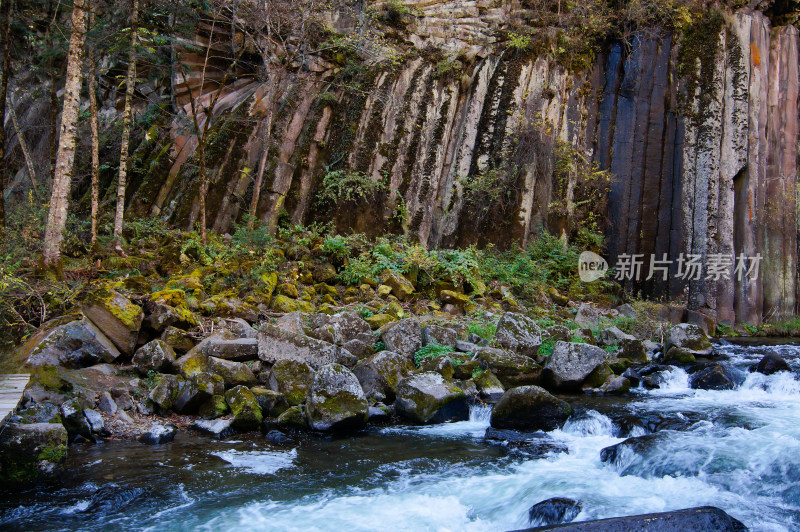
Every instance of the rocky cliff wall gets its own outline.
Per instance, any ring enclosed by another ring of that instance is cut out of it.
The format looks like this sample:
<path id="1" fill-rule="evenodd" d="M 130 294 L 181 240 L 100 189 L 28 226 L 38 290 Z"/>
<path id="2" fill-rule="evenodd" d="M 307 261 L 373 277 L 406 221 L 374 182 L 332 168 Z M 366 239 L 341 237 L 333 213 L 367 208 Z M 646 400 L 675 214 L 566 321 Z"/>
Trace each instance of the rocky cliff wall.
<path id="1" fill-rule="evenodd" d="M 637 34 L 629 43 L 610 43 L 583 69 L 567 68 L 545 50 L 519 51 L 497 43 L 504 30 L 526 26 L 532 15 L 524 2 L 405 0 L 411 14 L 388 35 L 403 53 L 386 56 L 379 52 L 352 74 L 336 59 L 310 56 L 280 83 L 277 112 L 267 132 L 268 83 L 241 71 L 231 78 L 211 116 L 215 123 L 209 149 L 212 183 L 207 200 L 212 227 L 226 232 L 247 213 L 262 153 L 270 149 L 257 214 L 264 221 L 288 220 L 298 223 L 333 220 L 340 230 L 371 233 L 402 232 L 432 247 L 524 243 L 543 228 L 568 235 L 572 220 L 591 211 L 606 234 L 611 263 L 624 254 L 645 254 L 645 274 L 650 256 L 701 255 L 703 263 L 716 254 L 763 256 L 758 279 L 681 280 L 674 263 L 669 281 L 630 282 L 628 287 L 655 296 L 680 299 L 724 322 L 756 322 L 764 316 L 794 314 L 798 291 L 796 185 L 798 174 L 798 30 L 792 26 L 774 27 L 762 12 L 712 13 L 679 34 L 657 29 Z M 131 213 L 159 216 L 188 228 L 198 219 L 196 144 L 187 120 L 177 119 L 145 136 L 135 153 L 129 197 Z M 325 175 L 334 170 L 363 173 L 382 187 L 364 200 L 335 204 L 318 200 Z M 189 95 L 208 102 L 209 93 L 192 74 L 176 79 L 182 113 L 190 112 Z M 352 31 L 363 5 L 353 1 L 347 11 L 331 13 L 329 24 L 342 32 Z M 601 199 L 587 181 L 587 175 L 611 176 Z M 214 40 L 201 27 L 197 43 L 207 45 Z"/>

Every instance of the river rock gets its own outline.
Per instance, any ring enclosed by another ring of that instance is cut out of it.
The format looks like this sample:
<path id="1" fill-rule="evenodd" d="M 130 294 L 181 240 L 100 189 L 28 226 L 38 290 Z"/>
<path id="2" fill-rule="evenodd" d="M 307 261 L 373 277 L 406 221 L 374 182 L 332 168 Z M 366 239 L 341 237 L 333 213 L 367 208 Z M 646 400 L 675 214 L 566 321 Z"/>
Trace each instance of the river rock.
<path id="1" fill-rule="evenodd" d="M 192 423 L 191 427 L 199 432 L 213 437 L 218 440 L 226 439 L 234 433 L 231 420 L 223 419 L 216 419 L 214 420 L 199 420 Z"/>
<path id="2" fill-rule="evenodd" d="M 164 412 L 171 409 L 179 392 L 179 379 L 173 375 L 160 375 L 155 385 L 150 392 L 148 398 Z"/>
<path id="3" fill-rule="evenodd" d="M 491 416 L 491 426 L 497 428 L 523 430 L 539 430 L 550 431 L 560 427 L 564 424 L 573 411 L 569 403 L 555 397 L 539 386 L 522 386 L 506 391 L 494 407 Z"/>
<path id="4" fill-rule="evenodd" d="M 410 376 L 401 380 L 398 385 L 396 395 L 395 408 L 398 413 L 413 422 L 422 424 L 433 423 L 439 423 L 455 420 L 466 420 L 470 416 L 465 392 L 454 384 L 447 381 L 439 374 L 429 372 Z"/>
<path id="5" fill-rule="evenodd" d="M 422 346 L 422 334 L 419 322 L 416 318 L 410 318 L 399 321 L 383 332 L 381 337 L 387 349 L 387 350 L 399 353 L 412 359 L 414 355 Z"/>
<path id="6" fill-rule="evenodd" d="M 369 416 L 368 406 L 364 393 L 356 376 L 347 368 L 339 364 L 331 364 L 322 367 L 317 371 L 309 391 L 307 406 L 307 412 L 309 424 L 312 429 L 323 431 L 344 430 L 358 430 L 365 426 Z"/>
<path id="7" fill-rule="evenodd" d="M 598 344 L 604 346 L 612 346 L 620 344 L 624 340 L 635 340 L 636 338 L 629 334 L 625 333 L 615 326 L 600 331 L 597 336 Z"/>
<path id="8" fill-rule="evenodd" d="M 53 476 L 58 472 L 67 455 L 68 433 L 64 426 L 59 423 L 37 423 L 25 424 L 7 423 L 0 432 L 0 482 L 5 487 L 33 481 L 43 476 Z"/>
<path id="9" fill-rule="evenodd" d="M 263 417 L 261 408 L 253 393 L 246 386 L 240 385 L 226 391 L 225 398 L 234 416 L 232 426 L 237 429 L 244 431 L 257 430 L 262 423 Z"/>
<path id="10" fill-rule="evenodd" d="M 293 334 L 283 330 L 269 323 L 263 323 L 259 331 L 258 342 L 259 358 L 269 364 L 274 364 L 280 360 L 294 360 L 303 362 L 315 369 L 327 364 L 336 363 L 351 367 L 357 363 L 358 359 L 345 349 L 330 343 L 303 335 Z"/>
<path id="11" fill-rule="evenodd" d="M 456 342 L 458 339 L 458 333 L 453 329 L 437 325 L 427 325 L 422 330 L 422 344 L 427 345 L 433 343 L 449 347 L 454 347 Z"/>
<path id="12" fill-rule="evenodd" d="M 108 436 L 109 433 L 106 429 L 102 415 L 98 412 L 92 409 L 84 409 L 83 413 L 88 423 L 92 433 L 103 437 Z"/>
<path id="13" fill-rule="evenodd" d="M 305 405 L 297 405 L 289 408 L 280 415 L 274 423 L 278 426 L 296 429 L 308 429 L 308 420 L 304 406 Z"/>
<path id="14" fill-rule="evenodd" d="M 628 393 L 631 388 L 631 384 L 630 380 L 622 376 L 612 376 L 600 387 L 600 391 L 607 394 L 619 394 Z"/>
<path id="15" fill-rule="evenodd" d="M 529 530 L 562 530 L 566 532 L 677 532 L 692 531 L 715 532 L 745 532 L 749 529 L 742 523 L 718 508 L 707 506 L 660 513 L 655 513 L 574 523 L 559 526 L 531 529 Z"/>
<path id="16" fill-rule="evenodd" d="M 713 350 L 710 340 L 699 326 L 686 323 L 673 326 L 669 329 L 666 336 L 665 350 L 668 354 L 672 347 L 678 347 L 695 356 L 706 356 L 711 354 Z"/>
<path id="17" fill-rule="evenodd" d="M 521 432 L 516 430 L 504 429 L 499 429 L 492 427 L 488 427 L 483 438 L 491 443 L 497 443 L 501 445 L 508 451 L 513 454 L 522 456 L 526 458 L 541 458 L 556 453 L 568 453 L 569 449 L 567 445 L 553 438 L 549 435 L 541 431 L 531 432 Z"/>
<path id="18" fill-rule="evenodd" d="M 203 418 L 209 420 L 216 419 L 229 413 L 230 409 L 226 401 L 224 394 L 215 394 L 208 400 L 201 405 L 198 410 L 198 414 Z"/>
<path id="19" fill-rule="evenodd" d="M 556 497 L 542 501 L 532 506 L 529 510 L 529 524 L 536 526 L 548 526 L 572 522 L 580 512 L 582 508 L 581 503 L 572 499 Z"/>
<path id="20" fill-rule="evenodd" d="M 128 355 L 132 355 L 135 349 L 138 337 L 144 316 L 142 309 L 125 296 L 116 291 L 105 288 L 101 288 L 91 293 L 86 299 L 83 305 L 82 310 L 85 316 L 102 331 L 121 352 Z"/>
<path id="21" fill-rule="evenodd" d="M 160 336 L 160 339 L 168 344 L 177 353 L 185 354 L 195 346 L 195 341 L 189 333 L 175 327 L 167 327 Z"/>
<path id="22" fill-rule="evenodd" d="M 521 355 L 529 357 L 535 357 L 542 342 L 542 331 L 536 322 L 524 315 L 511 312 L 507 312 L 502 316 L 497 325 L 495 340 L 498 345 L 509 350 Z"/>
<path id="23" fill-rule="evenodd" d="M 693 374 L 690 379 L 690 385 L 693 389 L 716 390 L 734 390 L 744 379 L 734 369 L 728 366 L 720 364 L 713 364 Z"/>
<path id="24" fill-rule="evenodd" d="M 73 398 L 61 404 L 60 408 L 61 420 L 71 439 L 80 436 L 87 438 L 91 438 L 92 431 L 89 422 L 86 418 L 79 399 Z"/>
<path id="25" fill-rule="evenodd" d="M 261 387 L 251 387 L 250 390 L 254 395 L 262 410 L 262 412 L 265 416 L 276 417 L 283 413 L 290 406 L 283 394 L 267 388 Z"/>
<path id="26" fill-rule="evenodd" d="M 485 370 L 475 377 L 474 381 L 479 393 L 480 399 L 489 404 L 494 404 L 502 397 L 505 392 L 505 390 L 501 382 L 494 374 L 491 370 Z"/>
<path id="27" fill-rule="evenodd" d="M 218 333 L 206 338 L 193 348 L 207 356 L 212 357 L 239 362 L 255 360 L 258 358 L 258 342 L 256 338 L 251 338 L 247 337 L 243 338 L 237 337 L 230 330 L 223 333 Z"/>
<path id="28" fill-rule="evenodd" d="M 14 358 L 25 360 L 27 368 L 35 368 L 45 366 L 61 366 L 69 368 L 81 368 L 91 366 L 103 362 L 114 362 L 120 355 L 120 351 L 96 326 L 86 319 L 82 319 L 55 326 L 55 324 L 43 326 L 42 330 L 36 333 L 18 349 Z"/>
<path id="29" fill-rule="evenodd" d="M 633 338 L 630 339 L 622 339 L 620 342 L 620 349 L 618 355 L 621 358 L 627 359 L 637 363 L 645 363 L 649 360 L 647 355 L 648 351 L 643 341 Z"/>
<path id="30" fill-rule="evenodd" d="M 315 371 L 306 363 L 294 360 L 279 360 L 272 368 L 268 382 L 270 389 L 283 394 L 290 407 L 305 402 L 308 391 L 314 379 Z"/>
<path id="31" fill-rule="evenodd" d="M 770 375 L 782 371 L 786 371 L 790 372 L 791 368 L 785 360 L 778 354 L 773 352 L 770 352 L 765 355 L 753 369 L 757 372 L 766 375 Z"/>
<path id="32" fill-rule="evenodd" d="M 133 365 L 140 374 L 147 375 L 149 371 L 154 371 L 160 373 L 171 370 L 176 360 L 176 355 L 173 349 L 165 342 L 161 340 L 154 340 L 138 348 L 133 357 Z"/>
<path id="33" fill-rule="evenodd" d="M 153 424 L 147 431 L 138 437 L 138 441 L 145 444 L 152 445 L 156 445 L 171 442 L 177 433 L 177 427 L 172 424 Z"/>
<path id="34" fill-rule="evenodd" d="M 547 385 L 558 390 L 577 390 L 585 379 L 594 369 L 605 361 L 607 354 L 604 350 L 596 346 L 582 343 L 571 343 L 558 341 L 555 345 L 553 350 L 544 367 L 543 376 Z"/>
<path id="35" fill-rule="evenodd" d="M 210 372 L 221 376 L 227 387 L 242 385 L 248 386 L 257 384 L 257 380 L 251 369 L 247 365 L 243 363 L 226 360 L 214 357 L 208 357 L 208 369 Z"/>
<path id="36" fill-rule="evenodd" d="M 212 389 L 210 390 L 205 386 L 201 389 L 196 380 L 194 378 L 181 381 L 178 386 L 178 392 L 172 406 L 172 410 L 178 413 L 185 414 L 195 414 L 203 403 L 210 399 L 214 394 Z M 207 375 L 202 372 L 200 375 Z"/>
<path id="37" fill-rule="evenodd" d="M 480 361 L 481 367 L 492 371 L 506 389 L 517 386 L 540 383 L 542 368 L 530 357 L 495 348 L 477 348 L 476 360 Z"/>
<path id="38" fill-rule="evenodd" d="M 413 365 L 407 356 L 391 351 L 382 351 L 359 363 L 353 370 L 367 397 L 391 401 L 395 400 L 397 388 L 399 381 L 413 373 Z"/>

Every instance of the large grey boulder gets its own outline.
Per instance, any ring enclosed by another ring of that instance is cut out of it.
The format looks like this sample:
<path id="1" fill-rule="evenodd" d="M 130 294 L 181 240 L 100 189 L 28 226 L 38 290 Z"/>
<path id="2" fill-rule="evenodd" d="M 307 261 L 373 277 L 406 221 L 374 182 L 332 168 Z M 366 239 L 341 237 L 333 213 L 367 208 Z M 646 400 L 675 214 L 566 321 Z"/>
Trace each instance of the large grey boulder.
<path id="1" fill-rule="evenodd" d="M 597 346 L 581 343 L 571 343 L 559 341 L 555 345 L 552 353 L 544 366 L 543 377 L 546 385 L 556 390 L 571 391 L 579 389 L 582 383 L 596 367 L 603 363 L 607 356 L 606 352 Z"/>
<path id="2" fill-rule="evenodd" d="M 61 423 L 39 423 L 23 424 L 7 423 L 0 432 L 0 483 L 5 487 L 20 483 L 31 482 L 43 476 L 51 476 L 57 473 L 66 457 L 67 453 L 68 433 Z"/>
<path id="3" fill-rule="evenodd" d="M 466 394 L 457 386 L 436 373 L 429 372 L 410 376 L 400 381 L 396 393 L 395 408 L 398 413 L 413 422 L 422 424 L 433 423 L 440 423 L 453 420 L 464 420 L 468 418 L 469 414 Z"/>
<path id="4" fill-rule="evenodd" d="M 226 331 L 208 337 L 201 341 L 194 349 L 209 357 L 213 357 L 240 362 L 254 360 L 258 359 L 258 342 L 256 338 L 246 337 L 239 337 L 230 331 Z"/>
<path id="5" fill-rule="evenodd" d="M 283 330 L 271 324 L 265 323 L 260 327 L 258 339 L 258 355 L 261 360 L 271 365 L 281 360 L 294 360 L 303 362 L 315 369 L 327 364 L 336 363 L 351 367 L 357 363 L 357 358 L 345 349 L 330 343 L 303 335 L 293 334 Z"/>
<path id="6" fill-rule="evenodd" d="M 684 352 L 690 353 L 696 356 L 701 356 L 710 355 L 713 350 L 710 340 L 699 326 L 692 324 L 684 323 L 673 326 L 669 329 L 666 336 L 665 349 L 666 354 L 673 348 L 679 348 Z"/>
<path id="7" fill-rule="evenodd" d="M 491 427 L 503 429 L 528 430 L 539 430 L 550 431 L 561 427 L 573 412 L 572 407 L 566 402 L 555 397 L 541 387 L 535 386 L 522 386 L 506 391 L 494 407 L 491 416 Z"/>
<path id="8" fill-rule="evenodd" d="M 399 321 L 384 332 L 381 337 L 387 349 L 387 350 L 399 353 L 413 359 L 414 354 L 422 347 L 422 333 L 419 321 L 415 318 L 408 318 Z"/>
<path id="9" fill-rule="evenodd" d="M 224 381 L 226 386 L 231 387 L 241 385 L 251 386 L 256 384 L 257 380 L 251 369 L 247 365 L 243 363 L 226 360 L 214 357 L 208 357 L 208 371 L 214 374 L 221 376 Z"/>
<path id="10" fill-rule="evenodd" d="M 579 308 L 574 319 L 575 323 L 581 327 L 587 328 L 591 328 L 598 325 L 601 317 L 599 311 L 590 305 L 582 303 Z"/>
<path id="11" fill-rule="evenodd" d="M 62 366 L 76 369 L 90 366 L 103 362 L 113 362 L 120 356 L 120 352 L 114 344 L 92 323 L 86 319 L 80 319 L 60 325 L 43 326 L 42 331 L 36 333 L 19 348 L 19 354 L 15 357 L 26 361 L 26 367 L 33 368 L 47 366 Z"/>
<path id="12" fill-rule="evenodd" d="M 542 343 L 542 333 L 541 329 L 536 322 L 524 315 L 518 313 L 508 312 L 502 316 L 497 325 L 495 340 L 500 346 L 519 354 L 530 357 L 534 357 Z"/>
<path id="13" fill-rule="evenodd" d="M 382 351 L 364 360 L 354 367 L 353 371 L 367 396 L 377 400 L 383 400 L 394 401 L 399 382 L 413 372 L 413 365 L 407 356 L 390 351 Z"/>
<path id="14" fill-rule="evenodd" d="M 170 410 L 173 406 L 174 402 L 178 395 L 180 381 L 175 375 L 161 375 L 156 384 L 151 390 L 148 397 L 152 403 L 156 405 L 163 411 Z"/>
<path id="15" fill-rule="evenodd" d="M 161 340 L 154 340 L 139 348 L 135 353 L 132 361 L 135 368 L 140 374 L 145 375 L 150 371 L 154 371 L 159 373 L 171 370 L 176 360 L 176 355 L 173 349 L 165 342 Z"/>
<path id="16" fill-rule="evenodd" d="M 434 324 L 425 326 L 422 330 L 422 341 L 423 345 L 427 345 L 433 343 L 449 347 L 454 347 L 459 338 L 457 333 L 454 329 Z"/>
<path id="17" fill-rule="evenodd" d="M 310 389 L 307 404 L 307 412 L 309 425 L 312 429 L 321 431 L 346 430 L 357 430 L 365 427 L 369 414 L 368 405 L 362 389 L 356 376 L 347 368 L 339 364 L 330 364 L 321 367 L 316 373 Z"/>

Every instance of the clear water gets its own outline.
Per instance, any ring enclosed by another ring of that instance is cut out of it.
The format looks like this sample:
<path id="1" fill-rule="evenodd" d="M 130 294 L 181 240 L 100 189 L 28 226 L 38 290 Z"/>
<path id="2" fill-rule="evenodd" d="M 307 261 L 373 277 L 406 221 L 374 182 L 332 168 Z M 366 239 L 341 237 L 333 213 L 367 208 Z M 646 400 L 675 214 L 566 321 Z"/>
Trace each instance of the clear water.
<path id="1" fill-rule="evenodd" d="M 170 444 L 151 448 L 134 442 L 113 442 L 71 449 L 68 474 L 61 484 L 15 493 L 0 492 L 0 530 L 51 530 L 350 530 L 512 530 L 526 527 L 529 506 L 553 496 L 580 500 L 583 508 L 576 521 L 706 505 L 719 506 L 755 531 L 797 530 L 800 526 L 800 383 L 794 374 L 749 374 L 741 387 L 731 391 L 697 391 L 689 389 L 687 373 L 676 368 L 658 391 L 637 390 L 630 398 L 570 397 L 579 413 L 562 428 L 549 434 L 570 448 L 568 453 L 553 453 L 536 460 L 482 439 L 490 416 L 487 408 L 475 408 L 469 421 L 435 426 L 376 428 L 348 438 L 311 436 L 277 447 L 258 435 L 245 435 L 234 441 L 218 442 L 182 433 Z M 796 370 L 800 369 L 800 346 L 719 347 L 732 358 L 728 363 L 744 371 L 768 350 L 779 351 Z M 616 463 L 602 463 L 600 449 L 656 429 L 658 435 L 651 446 L 622 454 Z"/>

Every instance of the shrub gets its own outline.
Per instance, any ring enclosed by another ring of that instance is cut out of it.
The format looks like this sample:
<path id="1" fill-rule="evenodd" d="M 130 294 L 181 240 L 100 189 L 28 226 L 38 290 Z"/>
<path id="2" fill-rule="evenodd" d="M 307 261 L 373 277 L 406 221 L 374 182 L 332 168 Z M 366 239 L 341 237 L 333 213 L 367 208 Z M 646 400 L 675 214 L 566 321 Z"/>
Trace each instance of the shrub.
<path id="1" fill-rule="evenodd" d="M 368 199 L 378 192 L 384 189 L 385 185 L 382 181 L 377 181 L 372 179 L 366 174 L 362 172 L 353 172 L 342 170 L 338 170 L 329 172 L 324 176 L 319 194 L 319 198 L 322 202 L 331 204 L 345 201 L 352 202 L 356 202 Z"/>

